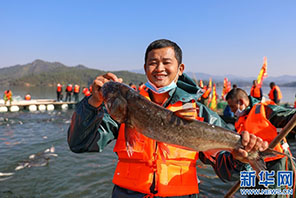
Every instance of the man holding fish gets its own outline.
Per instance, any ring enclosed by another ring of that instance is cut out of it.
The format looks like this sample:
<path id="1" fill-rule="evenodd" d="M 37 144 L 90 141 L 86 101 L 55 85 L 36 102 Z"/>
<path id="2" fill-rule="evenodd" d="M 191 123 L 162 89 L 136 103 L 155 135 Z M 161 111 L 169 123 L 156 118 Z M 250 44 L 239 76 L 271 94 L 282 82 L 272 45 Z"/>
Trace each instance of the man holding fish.
<path id="1" fill-rule="evenodd" d="M 182 51 L 176 43 L 162 38 L 151 43 L 146 50 L 144 67 L 148 82 L 144 85 L 147 87 L 140 92 L 141 96 L 122 84 L 123 80 L 111 73 L 99 76 L 94 81 L 92 95 L 83 99 L 76 107 L 68 133 L 68 142 L 71 150 L 76 153 L 97 151 L 101 152 L 106 145 L 113 140 L 117 140 L 114 149 L 118 156 L 118 162 L 113 179 L 114 186 L 112 198 L 137 197 L 181 197 L 185 198 L 197 197 L 199 192 L 196 168 L 196 161 L 199 157 L 203 162 L 211 164 L 220 177 L 224 175 L 218 173 L 225 172 L 231 173 L 222 179 L 231 180 L 238 179 L 239 171 L 244 168 L 244 162 L 248 162 L 249 152 L 263 151 L 268 148 L 268 143 L 246 131 L 239 136 L 221 128 L 226 126 L 218 115 L 196 101 L 202 94 L 199 87 L 184 73 L 185 66 L 182 62 Z M 196 137 L 200 141 L 188 140 L 191 134 L 185 132 L 186 127 L 200 127 L 204 135 L 210 130 L 211 136 L 201 136 L 198 132 Z M 224 133 L 230 137 L 232 146 L 225 145 L 217 135 Z M 213 152 L 207 153 L 208 145 L 211 149 L 230 150 L 232 152 L 222 151 L 212 158 Z M 221 146 L 215 146 L 215 138 L 219 139 Z"/>

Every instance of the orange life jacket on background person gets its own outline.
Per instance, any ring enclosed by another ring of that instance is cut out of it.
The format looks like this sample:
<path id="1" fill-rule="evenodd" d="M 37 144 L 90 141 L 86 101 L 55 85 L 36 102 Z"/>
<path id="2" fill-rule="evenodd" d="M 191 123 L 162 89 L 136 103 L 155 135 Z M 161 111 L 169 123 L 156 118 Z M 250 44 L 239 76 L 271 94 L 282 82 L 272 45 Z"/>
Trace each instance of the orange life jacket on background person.
<path id="1" fill-rule="evenodd" d="M 144 89 L 145 89 L 146 86 L 143 84 L 138 87 L 138 91 L 140 92 Z"/>
<path id="2" fill-rule="evenodd" d="M 256 86 L 252 86 L 250 93 L 251 96 L 256 98 L 260 98 L 261 97 L 260 94 L 260 88 L 258 86 L 254 87 Z"/>
<path id="3" fill-rule="evenodd" d="M 58 83 L 57 86 L 57 92 L 61 92 L 62 90 L 62 85 Z"/>
<path id="4" fill-rule="evenodd" d="M 90 85 L 89 88 L 89 92 L 92 93 L 92 85 Z"/>
<path id="5" fill-rule="evenodd" d="M 7 100 L 11 100 L 12 94 L 13 93 L 9 90 L 6 90 L 4 93 Z"/>
<path id="6" fill-rule="evenodd" d="M 30 94 L 26 94 L 25 96 L 25 100 L 31 100 L 31 95 Z"/>
<path id="7" fill-rule="evenodd" d="M 259 103 L 255 105 L 254 105 L 250 111 L 248 115 L 243 116 L 239 117 L 239 118 L 235 124 L 235 128 L 239 134 L 243 131 L 247 131 L 261 138 L 269 143 L 277 136 L 277 129 L 270 122 L 266 117 L 266 114 L 264 106 L 269 103 Z M 285 157 L 282 155 L 277 155 L 273 157 L 268 157 L 263 160 L 267 162 L 282 158 Z M 277 146 L 273 149 L 281 153 L 285 152 L 281 144 L 277 144 Z"/>
<path id="8" fill-rule="evenodd" d="M 198 152 L 186 150 L 175 146 L 163 143 L 160 143 L 139 133 L 139 139 L 133 147 L 133 155 L 129 157 L 127 153 L 125 138 L 125 124 L 121 124 L 118 136 L 114 150 L 118 156 L 118 162 L 113 179 L 113 183 L 121 187 L 131 190 L 147 194 L 152 194 L 150 190 L 153 180 L 155 185 L 153 190 L 155 196 L 180 196 L 184 195 L 195 194 L 199 192 L 197 175 L 196 170 L 196 161 L 198 158 Z M 170 104 L 167 109 L 175 111 L 183 108 L 183 103 L 180 101 L 174 104 Z M 166 156 L 164 161 L 161 156 L 160 144 L 165 145 L 169 150 L 169 152 Z M 148 92 L 143 90 L 139 93 L 150 100 Z M 196 103 L 192 100 L 191 103 L 184 104 L 192 107 L 196 107 Z M 198 117 L 196 112 L 194 116 Z"/>
<path id="9" fill-rule="evenodd" d="M 276 99 L 274 97 L 274 90 L 276 90 L 278 94 L 278 100 L 282 99 L 282 94 L 278 86 L 276 84 L 270 91 L 268 95 L 271 100 L 272 100 Z"/>
<path id="10" fill-rule="evenodd" d="M 76 84 L 75 83 L 74 89 L 74 93 L 79 93 L 80 91 L 80 86 Z"/>
<path id="11" fill-rule="evenodd" d="M 133 90 L 137 90 L 137 89 L 136 85 L 132 84 L 134 85 L 131 85 L 131 88 L 135 89 Z"/>
<path id="12" fill-rule="evenodd" d="M 69 84 L 66 88 L 67 93 L 68 92 L 72 92 L 73 88 L 72 84 Z"/>
<path id="13" fill-rule="evenodd" d="M 84 88 L 82 92 L 83 92 L 83 93 L 86 97 L 91 95 L 91 94 L 88 88 Z"/>

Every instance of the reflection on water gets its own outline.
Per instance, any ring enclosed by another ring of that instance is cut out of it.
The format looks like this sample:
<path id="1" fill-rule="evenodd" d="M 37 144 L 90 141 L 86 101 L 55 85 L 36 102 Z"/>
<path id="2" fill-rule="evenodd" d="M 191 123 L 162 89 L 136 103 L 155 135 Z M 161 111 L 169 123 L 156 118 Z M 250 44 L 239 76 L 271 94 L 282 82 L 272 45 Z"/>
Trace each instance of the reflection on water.
<path id="1" fill-rule="evenodd" d="M 109 145 L 102 153 L 91 153 L 75 154 L 70 151 L 66 142 L 67 130 L 73 110 L 68 111 L 36 112 L 24 112 L 0 114 L 0 197 L 17 198 L 15 197 L 26 198 L 38 197 L 45 198 L 71 198 L 76 197 L 91 198 L 95 197 L 102 198 L 110 197 L 113 187 L 112 180 L 117 158 L 113 151 L 114 142 Z M 222 197 L 232 185 L 231 183 L 223 183 L 216 175 L 211 167 L 205 165 L 198 161 L 198 176 L 200 180 L 200 190 L 202 198 L 209 197 Z M 294 140 L 291 144 L 292 152 L 296 154 L 296 143 Z M 240 197 L 238 193 L 235 197 Z"/>

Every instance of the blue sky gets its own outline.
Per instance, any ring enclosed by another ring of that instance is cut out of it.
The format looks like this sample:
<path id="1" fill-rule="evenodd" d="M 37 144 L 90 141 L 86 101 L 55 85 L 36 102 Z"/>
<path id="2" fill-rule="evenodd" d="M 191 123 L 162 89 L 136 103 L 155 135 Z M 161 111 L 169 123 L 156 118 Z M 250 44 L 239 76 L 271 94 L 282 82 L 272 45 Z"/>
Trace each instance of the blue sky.
<path id="1" fill-rule="evenodd" d="M 20 64 L 25 64 L 37 59 L 48 61 L 57 61 L 70 66 L 82 64 L 92 68 L 111 70 L 139 69 L 143 67 L 143 59 L 145 50 L 149 43 L 160 38 L 170 39 L 179 44 L 183 51 L 183 61 L 186 67 L 185 71 L 201 72 L 216 75 L 233 74 L 243 76 L 257 76 L 263 61 L 263 55 L 268 57 L 268 76 L 291 75 L 296 75 L 296 1 L 286 0 L 209 0 L 184 1 L 164 0 L 137 1 L 87 0 L 83 1 L 69 0 L 38 0 L 11 1 L 1 1 L 0 12 L 0 68 Z"/>

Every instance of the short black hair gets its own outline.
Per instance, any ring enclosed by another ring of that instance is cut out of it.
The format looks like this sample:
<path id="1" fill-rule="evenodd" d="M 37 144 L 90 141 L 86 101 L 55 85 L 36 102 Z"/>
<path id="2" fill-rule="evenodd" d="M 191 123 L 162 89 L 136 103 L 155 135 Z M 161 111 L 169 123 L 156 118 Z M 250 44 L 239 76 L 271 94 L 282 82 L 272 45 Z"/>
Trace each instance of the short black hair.
<path id="1" fill-rule="evenodd" d="M 273 83 L 272 81 L 270 84 L 270 87 L 274 87 L 275 85 L 274 81 Z"/>
<path id="2" fill-rule="evenodd" d="M 233 89 L 229 92 L 228 92 L 226 96 L 226 100 L 230 99 L 233 100 L 243 99 L 242 98 L 248 99 L 248 95 L 243 89 L 239 88 L 235 88 Z"/>
<path id="3" fill-rule="evenodd" d="M 174 49 L 176 60 L 177 58 L 178 65 L 182 63 L 182 51 L 180 47 L 174 42 L 166 39 L 158 39 L 160 40 L 156 40 L 151 43 L 150 44 L 147 48 L 145 54 L 145 65 L 147 60 L 148 54 L 149 52 L 155 49 L 158 49 L 168 47 L 172 47 Z"/>

